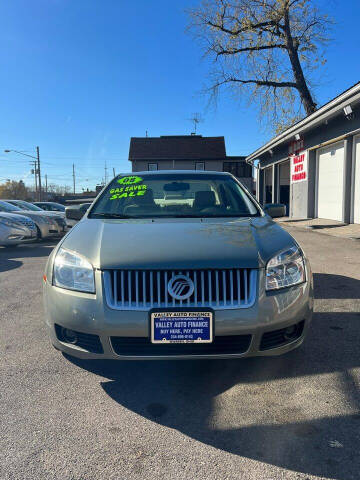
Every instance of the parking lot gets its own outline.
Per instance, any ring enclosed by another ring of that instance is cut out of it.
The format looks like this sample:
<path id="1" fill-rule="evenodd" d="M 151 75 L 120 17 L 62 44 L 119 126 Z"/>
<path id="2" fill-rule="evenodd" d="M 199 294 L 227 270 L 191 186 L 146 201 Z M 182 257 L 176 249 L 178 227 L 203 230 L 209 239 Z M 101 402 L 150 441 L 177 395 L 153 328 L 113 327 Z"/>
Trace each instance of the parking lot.
<path id="1" fill-rule="evenodd" d="M 55 244 L 44 243 L 0 250 L 0 321 L 1 329 L 0 396 L 0 478 L 4 480 L 27 479 L 95 480 L 110 479 L 299 479 L 325 478 L 347 480 L 360 478 L 360 392 L 360 242 L 288 228 L 309 255 L 314 274 L 315 294 L 315 313 L 310 334 L 301 348 L 282 357 L 219 361 L 149 362 L 103 362 L 74 360 L 57 352 L 49 343 L 43 320 L 41 285 L 45 261 Z"/>

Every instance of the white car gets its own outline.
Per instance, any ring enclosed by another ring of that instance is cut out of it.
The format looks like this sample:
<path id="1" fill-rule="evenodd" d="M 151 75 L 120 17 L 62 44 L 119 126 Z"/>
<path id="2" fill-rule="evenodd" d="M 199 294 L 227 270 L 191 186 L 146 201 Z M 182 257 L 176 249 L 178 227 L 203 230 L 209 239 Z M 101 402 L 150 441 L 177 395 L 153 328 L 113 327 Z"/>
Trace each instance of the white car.
<path id="1" fill-rule="evenodd" d="M 37 229 L 35 224 L 29 217 L 5 212 L 0 212 L 0 246 L 15 246 L 19 244 L 33 241 L 37 239 Z"/>

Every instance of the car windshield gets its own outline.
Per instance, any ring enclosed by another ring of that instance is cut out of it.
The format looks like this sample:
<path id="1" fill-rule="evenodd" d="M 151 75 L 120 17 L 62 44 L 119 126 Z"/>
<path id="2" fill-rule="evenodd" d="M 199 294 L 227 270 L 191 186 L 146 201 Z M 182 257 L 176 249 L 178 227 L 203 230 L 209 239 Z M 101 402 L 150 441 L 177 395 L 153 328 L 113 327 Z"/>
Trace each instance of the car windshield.
<path id="1" fill-rule="evenodd" d="M 50 203 L 48 204 L 52 210 L 59 211 L 65 211 L 65 206 L 57 203 Z"/>
<path id="2" fill-rule="evenodd" d="M 14 204 L 24 210 L 35 211 L 44 211 L 44 210 L 30 203 L 25 201 L 17 200 Z"/>
<path id="3" fill-rule="evenodd" d="M 0 202 L 0 211 L 5 212 L 9 212 L 21 211 L 21 209 L 7 202 L 1 201 Z"/>
<path id="4" fill-rule="evenodd" d="M 141 176 L 134 175 L 120 176 L 114 179 L 105 190 L 90 212 L 89 218 L 133 218 L 192 217 L 196 218 L 215 217 L 240 217 L 259 216 L 260 212 L 248 194 L 234 178 L 226 175 L 206 174 L 177 174 L 148 174 Z"/>

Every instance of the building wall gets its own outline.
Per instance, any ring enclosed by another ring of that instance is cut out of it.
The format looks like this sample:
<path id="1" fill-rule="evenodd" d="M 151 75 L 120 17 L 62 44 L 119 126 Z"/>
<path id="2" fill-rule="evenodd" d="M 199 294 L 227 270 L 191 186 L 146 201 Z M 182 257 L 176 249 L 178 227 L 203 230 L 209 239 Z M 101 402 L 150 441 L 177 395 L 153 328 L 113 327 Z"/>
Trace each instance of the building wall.
<path id="1" fill-rule="evenodd" d="M 302 182 L 295 183 L 290 186 L 290 217 L 295 218 L 308 218 L 308 184 L 307 180 Z"/>
<path id="2" fill-rule="evenodd" d="M 158 163 L 158 170 L 195 170 L 195 163 L 199 162 L 195 161 L 183 160 L 184 161 L 176 160 L 160 160 L 156 162 L 139 160 L 132 163 L 132 172 L 148 171 L 148 163 Z M 224 160 L 206 160 L 202 162 L 205 163 L 205 170 L 210 171 L 223 171 L 223 166 Z M 252 177 L 242 177 L 238 179 L 251 193 L 254 192 L 254 181 Z"/>
<path id="3" fill-rule="evenodd" d="M 360 107 L 354 107 L 354 114 L 353 119 L 347 120 L 344 114 L 341 113 L 327 122 L 303 134 L 304 142 L 304 150 L 306 150 L 334 139 L 347 134 L 360 128 Z M 267 152 L 260 157 L 261 167 L 262 168 L 272 164 L 289 158 L 289 142 L 286 142 L 273 149 L 273 154 L 272 156 Z"/>
<path id="4" fill-rule="evenodd" d="M 353 209 L 352 200 L 352 193 L 354 189 L 354 171 L 353 164 L 355 160 L 353 149 L 353 133 L 360 129 L 360 107 L 353 107 L 353 118 L 348 120 L 342 112 L 325 123 L 313 129 L 303 133 L 304 146 L 302 150 L 308 152 L 308 166 L 307 181 L 290 184 L 290 208 L 289 215 L 293 218 L 312 218 L 316 216 L 317 212 L 316 200 L 317 180 L 317 152 L 322 144 L 338 141 L 339 137 L 348 136 L 345 140 L 344 209 L 344 222 L 352 222 L 352 214 Z M 268 152 L 259 157 L 261 169 L 259 173 L 260 177 L 257 183 L 257 198 L 262 203 L 266 203 L 264 197 L 264 182 L 268 183 L 267 167 L 271 167 L 289 159 L 289 141 L 274 148 L 272 155 Z M 278 195 L 275 191 L 273 199 Z M 276 184 L 273 185 L 278 188 Z"/>
<path id="5" fill-rule="evenodd" d="M 196 163 L 205 163 L 205 170 L 214 171 L 223 171 L 223 160 L 199 160 L 195 161 L 185 160 L 166 160 L 150 161 L 139 160 L 132 162 L 132 172 L 147 171 L 148 169 L 148 163 L 158 163 L 158 170 L 195 170 Z"/>

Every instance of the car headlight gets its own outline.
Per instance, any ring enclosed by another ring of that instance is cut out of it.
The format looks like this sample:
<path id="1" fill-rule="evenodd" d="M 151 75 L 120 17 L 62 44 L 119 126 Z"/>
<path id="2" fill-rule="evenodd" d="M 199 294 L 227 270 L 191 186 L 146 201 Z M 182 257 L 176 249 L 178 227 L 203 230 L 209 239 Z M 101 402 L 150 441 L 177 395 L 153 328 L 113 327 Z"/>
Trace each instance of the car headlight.
<path id="1" fill-rule="evenodd" d="M 0 224 L 2 224 L 12 228 L 23 228 L 23 224 L 22 226 L 21 223 L 16 223 L 18 222 L 9 219 L 1 218 L 0 219 Z"/>
<path id="2" fill-rule="evenodd" d="M 51 222 L 47 217 L 43 216 L 38 216 L 37 219 L 38 223 L 42 223 L 44 224 L 51 225 Z"/>
<path id="3" fill-rule="evenodd" d="M 268 261 L 266 268 L 266 291 L 279 289 L 291 286 L 305 282 L 306 278 L 305 265 L 302 253 L 298 247 L 294 246 L 278 254 Z"/>
<path id="4" fill-rule="evenodd" d="M 63 248 L 60 248 L 57 253 L 54 261 L 53 276 L 53 284 L 59 287 L 71 290 L 81 291 L 91 293 L 95 293 L 94 269 L 90 262 L 79 254 L 70 251 Z"/>

